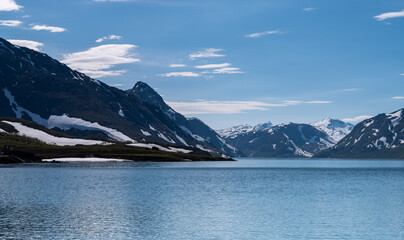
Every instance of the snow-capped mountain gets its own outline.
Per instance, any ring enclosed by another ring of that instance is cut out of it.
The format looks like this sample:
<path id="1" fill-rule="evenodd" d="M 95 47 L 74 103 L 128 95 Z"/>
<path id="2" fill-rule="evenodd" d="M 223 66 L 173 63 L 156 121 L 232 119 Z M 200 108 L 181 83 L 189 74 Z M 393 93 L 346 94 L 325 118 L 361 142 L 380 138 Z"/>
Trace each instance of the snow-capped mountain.
<path id="1" fill-rule="evenodd" d="M 224 139 L 229 143 L 239 149 L 245 156 L 254 157 L 310 157 L 314 154 L 322 150 L 330 147 L 334 145 L 334 141 L 325 133 L 308 124 L 302 124 L 288 123 L 273 126 L 262 130 L 254 131 L 230 136 Z"/>
<path id="2" fill-rule="evenodd" d="M 253 127 L 253 131 L 258 131 L 271 128 L 273 125 L 269 120 L 268 122 L 259 124 Z"/>
<path id="3" fill-rule="evenodd" d="M 354 127 L 354 125 L 350 123 L 346 123 L 340 120 L 327 118 L 321 121 L 315 122 L 310 124 L 313 126 L 329 135 L 334 141 L 336 143 L 338 142 L 347 135 L 351 132 Z"/>
<path id="4" fill-rule="evenodd" d="M 248 133 L 249 132 L 253 130 L 253 128 L 251 125 L 245 124 L 244 125 L 240 125 L 231 127 L 226 129 L 216 130 L 217 133 L 224 138 L 233 138 L 240 134 Z"/>
<path id="5" fill-rule="evenodd" d="M 224 138 L 233 138 L 237 136 L 237 135 L 244 134 L 249 132 L 263 130 L 269 128 L 273 126 L 271 122 L 269 120 L 268 122 L 256 125 L 257 126 L 253 126 L 246 124 L 240 125 L 231 127 L 226 129 L 216 130 L 217 133 Z"/>
<path id="6" fill-rule="evenodd" d="M 10 117 L 30 120 L 48 128 L 79 137 L 94 137 L 111 139 L 122 142 L 152 142 L 167 145 L 177 145 L 197 147 L 218 154 L 223 153 L 213 147 L 204 139 L 197 139 L 192 132 L 178 125 L 176 121 L 159 106 L 147 100 L 110 86 L 74 70 L 45 54 L 23 47 L 16 46 L 0 38 L 0 117 Z"/>
<path id="7" fill-rule="evenodd" d="M 404 109 L 399 110 L 389 114 L 380 114 L 373 118 L 367 119 L 357 124 L 351 132 L 333 147 L 325 151 L 318 154 L 318 157 L 355 157 L 378 158 L 394 158 L 399 157 L 404 158 L 404 126 L 403 113 Z"/>

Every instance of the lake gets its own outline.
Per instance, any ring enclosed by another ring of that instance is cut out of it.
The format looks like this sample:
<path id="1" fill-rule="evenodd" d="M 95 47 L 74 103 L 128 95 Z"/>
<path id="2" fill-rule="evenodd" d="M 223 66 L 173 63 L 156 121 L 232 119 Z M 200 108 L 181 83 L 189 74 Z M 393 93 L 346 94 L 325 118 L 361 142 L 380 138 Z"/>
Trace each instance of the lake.
<path id="1" fill-rule="evenodd" d="M 236 162 L 139 163 L 129 162 L 58 163 L 11 165 L 0 165 L 0 239 L 202 239 L 367 239 L 404 239 L 404 161 L 390 160 L 253 159 L 240 159 Z"/>

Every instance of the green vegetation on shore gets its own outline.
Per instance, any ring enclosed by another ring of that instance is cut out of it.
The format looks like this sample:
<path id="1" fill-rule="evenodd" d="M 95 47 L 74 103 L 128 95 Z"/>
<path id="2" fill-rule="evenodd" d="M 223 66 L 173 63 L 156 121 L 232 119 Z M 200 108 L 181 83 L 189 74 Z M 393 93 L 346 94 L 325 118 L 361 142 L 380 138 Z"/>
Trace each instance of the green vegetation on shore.
<path id="1" fill-rule="evenodd" d="M 10 145 L 14 147 L 13 153 L 9 155 L 4 155 L 0 157 L 0 163 L 17 162 L 41 162 L 42 159 L 69 157 L 88 157 L 111 158 L 124 159 L 136 161 L 150 161 L 159 162 L 182 161 L 227 161 L 232 160 L 224 158 L 211 156 L 202 152 L 196 152 L 192 154 L 176 153 L 162 151 L 158 150 L 128 146 L 124 144 L 99 145 L 85 146 L 63 146 L 49 145 L 44 143 L 39 140 L 15 134 L 5 133 L 0 133 L 0 150 L 3 146 Z"/>

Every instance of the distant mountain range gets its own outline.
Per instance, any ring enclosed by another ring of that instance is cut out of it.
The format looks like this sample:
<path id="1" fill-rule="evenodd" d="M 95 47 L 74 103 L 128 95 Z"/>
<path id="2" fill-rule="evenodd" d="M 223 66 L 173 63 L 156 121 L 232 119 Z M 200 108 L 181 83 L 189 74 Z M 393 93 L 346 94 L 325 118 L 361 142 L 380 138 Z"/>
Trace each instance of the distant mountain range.
<path id="1" fill-rule="evenodd" d="M 308 124 L 287 123 L 274 126 L 267 126 L 261 130 L 259 127 L 254 127 L 244 130 L 247 128 L 235 127 L 230 129 L 234 130 L 221 130 L 220 133 L 225 134 L 229 133 L 225 139 L 228 143 L 237 148 L 246 156 L 253 157 L 312 157 L 314 153 L 315 153 L 332 146 L 336 143 L 328 134 Z M 237 134 L 235 130 L 240 130 Z"/>
<path id="2" fill-rule="evenodd" d="M 327 119 L 309 124 L 304 124 L 290 123 L 277 125 L 273 125 L 266 123 L 264 129 L 259 128 L 262 124 L 254 127 L 249 125 L 241 125 L 217 131 L 227 142 L 241 151 L 245 156 L 254 157 L 305 157 L 328 158 L 404 158 L 404 131 L 403 108 L 390 114 L 380 114 L 375 117 L 367 119 L 359 123 L 355 126 L 350 123 L 346 123 L 340 120 L 327 118 Z"/>
<path id="3" fill-rule="evenodd" d="M 219 156 L 223 154 L 234 156 L 238 154 L 236 149 L 229 145 L 215 132 L 198 119 L 187 119 L 167 106 L 159 95 L 145 83 L 138 82 L 134 88 L 126 92 L 110 86 L 74 70 L 45 54 L 23 47 L 16 46 L 0 38 L 0 117 L 8 117 L 19 118 L 33 121 L 48 128 L 74 136 L 104 138 L 128 143 L 137 142 L 191 146 Z"/>

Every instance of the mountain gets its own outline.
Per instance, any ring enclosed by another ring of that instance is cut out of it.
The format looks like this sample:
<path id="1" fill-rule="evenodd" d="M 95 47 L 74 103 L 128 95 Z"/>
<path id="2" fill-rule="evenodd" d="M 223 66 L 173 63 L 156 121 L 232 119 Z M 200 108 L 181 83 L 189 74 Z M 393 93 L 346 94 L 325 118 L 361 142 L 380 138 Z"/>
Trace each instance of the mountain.
<path id="1" fill-rule="evenodd" d="M 133 88 L 127 91 L 128 94 L 138 97 L 141 101 L 145 102 L 150 103 L 158 107 L 162 112 L 179 126 L 183 130 L 195 139 L 195 140 L 203 142 L 211 148 L 220 150 L 230 156 L 236 156 L 240 155 L 239 151 L 231 145 L 227 144 L 223 138 L 217 133 L 212 129 L 200 120 L 196 118 L 186 118 L 182 115 L 174 110 L 168 105 L 164 101 L 162 97 L 153 89 L 145 83 L 141 82 L 137 82 Z M 195 146 L 201 149 L 204 149 L 204 147 L 199 145 Z"/>
<path id="2" fill-rule="evenodd" d="M 217 130 L 216 132 L 221 136 L 224 138 L 233 138 L 240 134 L 248 133 L 249 132 L 263 130 L 269 128 L 273 126 L 271 122 L 269 120 L 268 122 L 256 125 L 254 127 L 247 124 L 240 125 L 232 127 L 225 129 Z"/>
<path id="3" fill-rule="evenodd" d="M 0 117 L 6 117 L 19 118 L 33 121 L 45 127 L 75 136 L 98 137 L 123 142 L 154 142 L 159 144 L 191 146 L 206 150 L 212 154 L 220 155 L 224 153 L 210 146 L 205 139 L 196 139 L 192 132 L 180 126 L 155 103 L 110 86 L 74 70 L 45 54 L 23 47 L 16 46 L 0 38 Z"/>
<path id="4" fill-rule="evenodd" d="M 317 154 L 316 157 L 349 158 L 404 158 L 404 130 L 403 109 L 399 110 L 389 114 L 380 114 L 375 117 L 367 119 L 357 124 L 350 133 L 346 136 L 333 147 Z"/>
<path id="5" fill-rule="evenodd" d="M 256 131 L 250 131 L 236 135 L 230 135 L 225 138 L 227 142 L 241 151 L 245 156 L 254 157 L 310 157 L 314 154 L 333 145 L 334 141 L 325 133 L 308 124 L 303 124 L 287 123 Z"/>
<path id="6" fill-rule="evenodd" d="M 327 118 L 321 121 L 315 122 L 311 124 L 313 126 L 329 135 L 334 141 L 336 143 L 340 141 L 340 140 L 351 132 L 354 127 L 354 125 L 350 123 L 346 123 L 340 120 Z"/>

